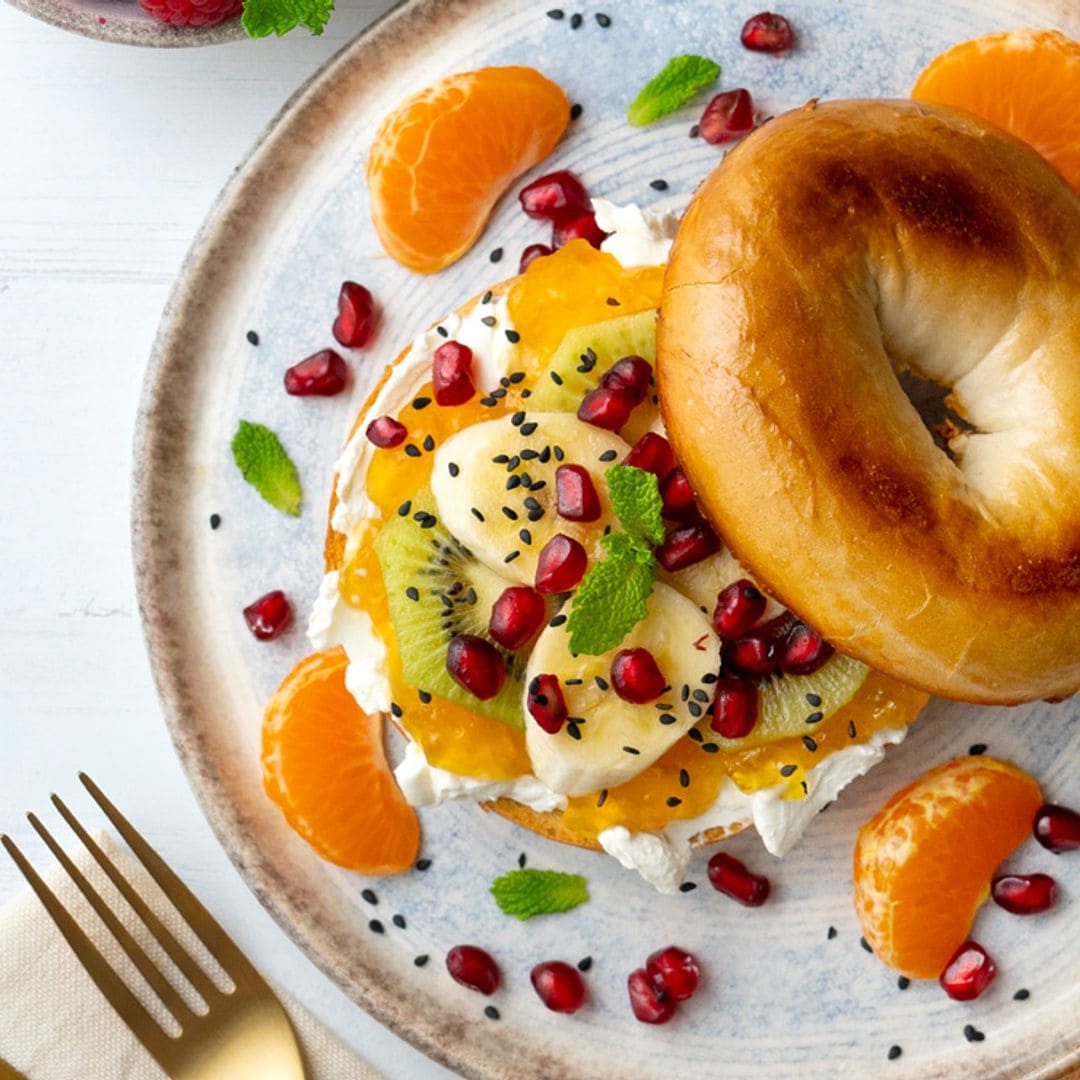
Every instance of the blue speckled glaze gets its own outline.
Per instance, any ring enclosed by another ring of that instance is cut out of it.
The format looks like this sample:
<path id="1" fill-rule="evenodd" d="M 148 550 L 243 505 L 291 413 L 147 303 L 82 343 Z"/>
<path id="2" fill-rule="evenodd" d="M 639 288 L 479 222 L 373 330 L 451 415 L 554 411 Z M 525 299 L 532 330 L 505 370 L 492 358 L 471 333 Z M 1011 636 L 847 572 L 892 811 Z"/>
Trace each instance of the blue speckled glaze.
<path id="1" fill-rule="evenodd" d="M 687 135 L 701 101 L 644 130 L 629 128 L 622 114 L 644 80 L 678 52 L 704 52 L 723 63 L 721 87 L 749 87 L 760 110 L 775 114 L 813 97 L 904 96 L 924 63 L 950 44 L 986 31 L 1020 25 L 1056 26 L 1080 35 L 1080 15 L 1069 2 L 789 0 L 782 9 L 798 29 L 798 49 L 783 59 L 748 53 L 737 42 L 741 20 L 754 9 L 725 0 L 616 0 L 587 6 L 580 30 L 544 16 L 556 0 L 428 5 L 434 27 L 408 17 L 413 5 L 381 27 L 374 57 L 358 42 L 301 98 L 244 168 L 203 232 L 175 295 L 148 386 L 150 444 L 166 410 L 190 418 L 173 476 L 140 494 L 143 529 L 154 514 L 184 537 L 176 575 L 190 596 L 188 618 L 202 630 L 188 647 L 197 676 L 179 690 L 154 654 L 178 743 L 209 814 L 250 882 L 318 962 L 387 1022 L 470 1076 L 618 1077 L 1049 1076 L 1080 1046 L 1080 858 L 1056 857 L 1028 842 L 1009 865 L 1057 876 L 1063 897 L 1055 914 L 1024 921 L 991 906 L 978 916 L 977 934 L 999 961 L 1000 977 L 983 999 L 965 1006 L 949 1001 L 933 983 L 898 990 L 896 976 L 861 948 L 851 901 L 850 863 L 855 831 L 889 793 L 976 742 L 1032 771 L 1055 800 L 1080 805 L 1078 705 L 990 709 L 933 701 L 906 743 L 813 823 L 799 849 L 782 861 L 771 860 L 753 834 L 736 837 L 727 848 L 773 879 L 774 898 L 760 910 L 743 909 L 710 890 L 701 855 L 691 865 L 695 891 L 666 898 L 604 856 L 547 842 L 471 805 L 422 812 L 427 870 L 375 883 L 325 865 L 288 831 L 260 790 L 257 757 L 261 705 L 307 645 L 300 626 L 272 646 L 254 642 L 238 616 L 243 605 L 269 588 L 284 588 L 305 614 L 318 591 L 332 465 L 370 384 L 417 331 L 516 268 L 518 252 L 546 235 L 506 197 L 474 251 L 434 278 L 410 274 L 381 254 L 369 221 L 361 166 L 377 121 L 398 99 L 445 74 L 489 64 L 532 63 L 585 108 L 542 170 L 573 168 L 596 196 L 681 208 L 721 151 Z M 328 344 L 338 285 L 345 278 L 363 281 L 386 305 L 376 345 L 350 355 L 355 385 L 338 399 L 292 399 L 280 388 L 283 369 Z M 305 487 L 304 514 L 297 521 L 276 513 L 242 482 L 228 455 L 228 441 L 241 417 L 272 426 L 298 464 Z M 654 949 L 673 942 L 696 953 L 705 971 L 702 990 L 665 1029 L 637 1024 L 626 1005 L 625 975 Z M 501 915 L 486 890 L 493 877 L 517 865 L 522 852 L 530 865 L 581 872 L 590 880 L 591 901 L 571 914 L 520 924 Z M 592 956 L 589 1005 L 573 1018 L 545 1012 L 529 987 L 528 970 L 541 959 L 577 960 Z M 441 962 L 448 947 L 471 940 L 491 949 L 504 971 L 497 1024 L 483 1017 L 489 1001 L 453 985 Z M 152 639 L 163 623 L 144 575 L 144 602 Z M 987 1036 L 970 1044 L 962 1032 L 970 1022 Z M 366 928 L 376 915 L 387 929 L 378 937 Z M 184 363 L 192 374 L 181 383 L 169 376 Z M 365 886 L 376 889 L 376 908 L 360 896 Z M 420 952 L 433 958 L 423 970 L 410 962 Z M 597 10 L 613 18 L 608 30 L 594 22 Z M 218 531 L 205 524 L 212 511 L 223 516 Z M 496 246 L 507 252 L 497 267 L 488 258 Z M 406 915 L 407 930 L 391 924 L 395 911 Z M 670 187 L 661 194 L 648 185 L 661 177 Z"/>

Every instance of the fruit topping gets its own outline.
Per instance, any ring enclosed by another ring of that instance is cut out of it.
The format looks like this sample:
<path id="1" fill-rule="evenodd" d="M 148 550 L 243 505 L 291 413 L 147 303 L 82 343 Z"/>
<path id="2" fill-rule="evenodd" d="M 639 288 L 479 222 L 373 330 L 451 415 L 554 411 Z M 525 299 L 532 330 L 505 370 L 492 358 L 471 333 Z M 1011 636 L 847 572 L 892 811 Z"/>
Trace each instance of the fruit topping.
<path id="1" fill-rule="evenodd" d="M 540 243 L 536 243 L 528 246 L 522 251 L 519 261 L 518 273 L 523 275 L 535 259 L 552 254 L 554 249 L 548 245 Z"/>
<path id="2" fill-rule="evenodd" d="M 488 996 L 493 995 L 498 988 L 501 980 L 499 968 L 493 958 L 485 950 L 473 945 L 459 945 L 449 951 L 446 958 L 447 970 L 455 981 L 468 988 Z"/>
<path id="3" fill-rule="evenodd" d="M 703 560 L 718 551 L 721 545 L 718 537 L 710 527 L 703 523 L 695 523 L 679 527 L 670 532 L 656 551 L 657 560 L 664 569 L 670 572 L 681 570 Z"/>
<path id="4" fill-rule="evenodd" d="M 643 1023 L 656 1024 L 665 1024 L 675 1015 L 676 1003 L 667 993 L 657 985 L 644 968 L 638 968 L 628 976 L 627 984 L 631 1007 L 635 1017 Z"/>
<path id="5" fill-rule="evenodd" d="M 819 634 L 804 623 L 797 622 L 787 632 L 779 649 L 778 667 L 783 673 L 791 675 L 809 675 L 819 670 L 834 654 L 834 649 Z"/>
<path id="6" fill-rule="evenodd" d="M 1035 838 L 1042 846 L 1055 853 L 1062 853 L 1080 848 L 1080 814 L 1063 806 L 1051 804 L 1045 804 L 1038 809 L 1034 819 L 1033 830 Z"/>
<path id="7" fill-rule="evenodd" d="M 416 814 L 399 790 L 383 749 L 383 721 L 380 715 L 366 715 L 345 686 L 346 654 L 339 648 L 305 657 L 286 677 L 267 705 L 262 732 L 262 763 L 264 788 L 292 826 L 323 858 L 348 869 L 377 876 L 403 872 L 414 865 L 421 835 Z"/>
<path id="8" fill-rule="evenodd" d="M 539 177 L 527 185 L 519 192 L 519 200 L 522 208 L 529 217 L 553 222 L 575 216 L 590 209 L 589 197 L 582 183 L 572 172 L 562 170 Z"/>
<path id="9" fill-rule="evenodd" d="M 537 994 L 546 1007 L 552 1011 L 564 1013 L 573 1013 L 582 1007 L 586 999 L 586 987 L 580 972 L 574 967 L 562 961 L 549 961 L 535 965 L 530 972 L 530 979 Z"/>
<path id="10" fill-rule="evenodd" d="M 480 700 L 485 701 L 495 697 L 502 689 L 506 676 L 503 660 L 499 653 L 491 643 L 475 635 L 459 634 L 451 638 L 446 652 L 446 668 L 453 679 L 466 690 Z"/>
<path id="11" fill-rule="evenodd" d="M 949 997 L 959 1001 L 970 1001 L 978 997 L 985 991 L 996 976 L 996 965 L 984 948 L 975 941 L 967 940 L 959 946 L 940 974 L 939 983 Z"/>
<path id="12" fill-rule="evenodd" d="M 1056 881 L 1051 877 L 1041 872 L 1027 875 L 1017 874 L 1002 875 L 994 878 L 991 887 L 991 894 L 995 902 L 1010 913 L 1021 915 L 1037 914 L 1048 910 L 1055 905 L 1056 897 Z"/>
<path id="13" fill-rule="evenodd" d="M 346 385 L 348 369 L 344 359 L 332 349 L 324 349 L 310 356 L 287 369 L 284 376 L 284 385 L 287 393 L 293 396 L 332 396 L 342 391 Z"/>
<path id="14" fill-rule="evenodd" d="M 652 365 L 640 355 L 624 355 L 600 376 L 600 386 L 624 392 L 631 396 L 636 404 L 640 404 L 646 397 L 653 376 Z M 647 329 L 647 321 L 643 326 Z"/>
<path id="15" fill-rule="evenodd" d="M 597 521 L 601 515 L 601 507 L 599 497 L 588 470 L 581 465 L 563 464 L 556 471 L 556 508 L 559 515 L 566 520 L 585 522 Z"/>
<path id="16" fill-rule="evenodd" d="M 976 911 L 986 897 L 994 870 L 1027 836 L 1042 798 L 1036 781 L 1011 764 L 981 755 L 954 760 L 933 770 L 899 792 L 860 830 L 854 853 L 854 903 L 865 937 L 881 960 L 909 978 L 937 978 L 966 938 Z"/>
<path id="17" fill-rule="evenodd" d="M 528 687 L 527 708 L 530 715 L 545 732 L 554 734 L 561 730 L 568 716 L 568 711 L 558 677 L 551 674 L 540 674 L 531 679 Z"/>
<path id="18" fill-rule="evenodd" d="M 711 857 L 708 863 L 707 870 L 709 880 L 714 889 L 734 899 L 745 906 L 752 907 L 762 906 L 768 898 L 771 890 L 770 880 L 766 877 L 754 874 L 738 859 L 724 852 L 718 852 Z"/>
<path id="19" fill-rule="evenodd" d="M 333 337 L 344 347 L 361 348 L 368 344 L 373 336 L 376 319 L 376 309 L 374 300 L 369 290 L 364 286 L 352 281 L 344 281 L 341 286 L 338 298 L 338 314 L 332 326 Z"/>
<path id="20" fill-rule="evenodd" d="M 462 404 L 474 396 L 475 388 L 472 377 L 473 365 L 473 354 L 471 348 L 456 341 L 446 341 L 435 350 L 432 363 L 432 378 L 436 401 L 441 406 L 453 406 Z"/>
<path id="21" fill-rule="evenodd" d="M 663 505 L 664 516 L 676 520 L 683 520 L 687 518 L 697 516 L 697 508 L 694 494 L 688 479 L 681 467 L 677 466 L 665 477 L 660 489 Z"/>
<path id="22" fill-rule="evenodd" d="M 586 394 L 577 411 L 577 417 L 582 421 L 608 431 L 617 432 L 626 424 L 636 405 L 633 397 L 625 391 L 599 387 Z"/>
<path id="23" fill-rule="evenodd" d="M 519 649 L 531 641 L 540 630 L 547 617 L 547 603 L 536 591 L 526 586 L 510 586 L 503 591 L 492 606 L 488 629 L 489 636 L 498 644 L 511 651 Z"/>
<path id="24" fill-rule="evenodd" d="M 744 47 L 750 50 L 778 55 L 785 53 L 793 47 L 795 38 L 793 29 L 789 21 L 783 16 L 766 11 L 753 16 L 744 23 L 741 31 L 740 40 Z"/>
<path id="25" fill-rule="evenodd" d="M 754 110 L 752 98 L 748 91 L 740 88 L 717 94 L 707 105 L 700 118 L 698 125 L 699 134 L 706 142 L 716 145 L 725 143 L 741 137 L 751 131 L 754 126 Z"/>
<path id="26" fill-rule="evenodd" d="M 736 675 L 753 678 L 762 678 L 770 675 L 776 670 L 779 657 L 776 639 L 764 629 L 750 632 L 733 641 L 725 642 L 721 652 L 724 669 Z"/>
<path id="27" fill-rule="evenodd" d="M 572 216 L 558 219 L 553 223 L 552 238 L 552 246 L 557 250 L 573 240 L 580 239 L 586 241 L 592 248 L 599 249 L 608 234 L 601 230 L 597 224 L 595 214 L 589 209 Z"/>
<path id="28" fill-rule="evenodd" d="M 681 1002 L 692 997 L 699 985 L 700 973 L 698 963 L 693 955 L 675 946 L 670 946 L 651 954 L 646 963 L 646 972 L 656 985 L 674 1002 Z"/>
<path id="29" fill-rule="evenodd" d="M 580 542 L 562 533 L 558 533 L 549 540 L 540 551 L 536 566 L 535 586 L 538 592 L 549 595 L 567 592 L 575 588 L 580 582 L 587 568 L 588 558 L 584 548 Z"/>
<path id="30" fill-rule="evenodd" d="M 613 659 L 610 670 L 611 682 L 616 693 L 623 700 L 636 704 L 643 704 L 654 701 L 667 689 L 667 682 L 654 657 L 647 649 L 639 647 L 620 650 Z"/>
<path id="31" fill-rule="evenodd" d="M 713 715 L 710 722 L 711 729 L 727 739 L 742 739 L 754 729 L 758 718 L 758 688 L 754 682 L 740 678 L 725 676 L 716 682 Z"/>
<path id="32" fill-rule="evenodd" d="M 663 481 L 675 466 L 674 454 L 667 439 L 657 433 L 649 431 L 634 444 L 623 464 L 652 472 L 657 478 L 658 482 Z"/>
<path id="33" fill-rule="evenodd" d="M 407 436 L 407 430 L 405 426 L 390 416 L 382 416 L 374 419 L 368 424 L 365 434 L 369 441 L 379 448 L 392 448 L 401 444 Z"/>
<path id="34" fill-rule="evenodd" d="M 174 26 L 209 27 L 241 14 L 243 7 L 242 0 L 139 0 L 142 9 L 161 22 Z"/>
<path id="35" fill-rule="evenodd" d="M 767 600 L 752 582 L 745 578 L 741 578 L 724 588 L 718 595 L 712 618 L 713 627 L 722 638 L 733 640 L 748 632 L 761 618 L 767 606 Z"/>
<path id="36" fill-rule="evenodd" d="M 265 641 L 277 638 L 287 629 L 291 622 L 293 614 L 292 606 L 282 590 L 275 590 L 265 594 L 243 609 L 243 615 L 246 623 L 251 632 L 257 639 Z"/>

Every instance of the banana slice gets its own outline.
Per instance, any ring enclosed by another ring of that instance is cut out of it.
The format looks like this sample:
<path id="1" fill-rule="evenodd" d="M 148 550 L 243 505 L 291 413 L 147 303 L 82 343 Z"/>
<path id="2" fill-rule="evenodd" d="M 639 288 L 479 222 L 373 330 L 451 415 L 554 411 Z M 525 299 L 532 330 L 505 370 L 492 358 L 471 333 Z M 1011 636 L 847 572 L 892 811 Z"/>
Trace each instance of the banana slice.
<path id="1" fill-rule="evenodd" d="M 452 435 L 436 452 L 431 483 L 440 518 L 452 534 L 482 562 L 501 575 L 526 584 L 533 584 L 539 551 L 552 536 L 560 532 L 580 541 L 591 561 L 604 555 L 600 542 L 605 526 L 619 527 L 610 506 L 604 472 L 625 457 L 630 447 L 618 436 L 580 421 L 571 413 L 525 413 L 472 425 Z M 569 521 L 557 514 L 555 472 L 561 464 L 576 464 L 587 468 L 600 501 L 600 518 L 590 522 Z"/>
<path id="2" fill-rule="evenodd" d="M 558 617 L 539 636 L 527 666 L 526 685 L 541 674 L 556 675 L 559 681 L 570 718 L 556 734 L 549 734 L 526 712 L 526 744 L 536 776 L 552 790 L 569 795 L 587 794 L 625 782 L 650 765 L 702 718 L 712 698 L 719 664 L 719 640 L 695 604 L 673 589 L 657 581 L 648 603 L 648 613 L 615 649 L 600 656 L 571 655 L 565 625 Z M 638 705 L 621 699 L 611 685 L 611 662 L 620 650 L 639 647 L 649 650 L 670 686 L 656 701 Z M 570 599 L 560 614 L 568 616 L 574 601 Z"/>
<path id="3" fill-rule="evenodd" d="M 680 571 L 669 573 L 662 570 L 658 572 L 661 579 L 695 602 L 708 618 L 712 616 L 719 592 L 730 584 L 743 578 L 753 580 L 751 575 L 744 570 L 726 546 L 713 555 Z M 784 614 L 786 608 L 766 594 L 767 606 L 759 622 L 767 622 Z"/>

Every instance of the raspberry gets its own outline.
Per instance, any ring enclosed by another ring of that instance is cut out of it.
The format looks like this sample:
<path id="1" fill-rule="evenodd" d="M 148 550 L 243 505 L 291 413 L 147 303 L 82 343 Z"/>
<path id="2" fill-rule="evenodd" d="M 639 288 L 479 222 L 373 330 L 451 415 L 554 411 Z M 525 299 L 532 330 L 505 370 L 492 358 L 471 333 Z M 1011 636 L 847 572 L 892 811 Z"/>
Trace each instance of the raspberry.
<path id="1" fill-rule="evenodd" d="M 239 15 L 243 7 L 243 0 L 138 0 L 145 11 L 161 22 L 176 26 L 210 26 Z"/>

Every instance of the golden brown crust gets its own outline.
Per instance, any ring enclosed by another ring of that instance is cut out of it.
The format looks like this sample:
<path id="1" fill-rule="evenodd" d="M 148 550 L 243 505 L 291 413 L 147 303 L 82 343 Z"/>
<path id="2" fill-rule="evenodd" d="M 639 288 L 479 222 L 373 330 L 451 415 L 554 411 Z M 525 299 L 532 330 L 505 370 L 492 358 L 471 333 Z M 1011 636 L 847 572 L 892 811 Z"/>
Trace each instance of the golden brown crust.
<path id="1" fill-rule="evenodd" d="M 1080 201 L 1054 171 L 1026 145 L 965 113 L 908 101 L 811 103 L 770 122 L 740 145 L 702 185 L 682 222 L 667 272 L 658 331 L 658 380 L 667 432 L 709 515 L 734 552 L 770 593 L 819 628 L 839 649 L 905 682 L 948 697 L 1003 704 L 1073 693 L 1080 685 L 1080 326 Z M 947 403 L 976 430 L 950 444 L 955 461 L 939 448 L 900 387 L 894 367 L 954 387 Z"/>

